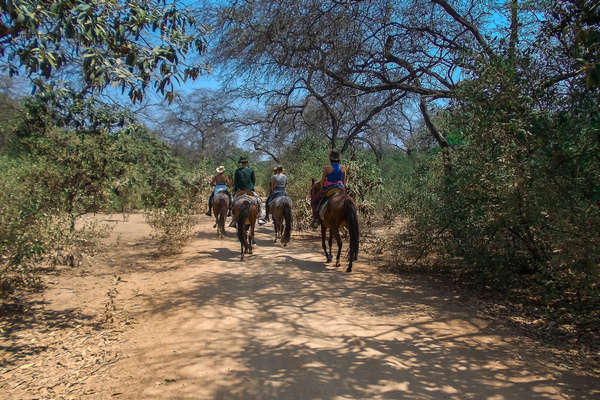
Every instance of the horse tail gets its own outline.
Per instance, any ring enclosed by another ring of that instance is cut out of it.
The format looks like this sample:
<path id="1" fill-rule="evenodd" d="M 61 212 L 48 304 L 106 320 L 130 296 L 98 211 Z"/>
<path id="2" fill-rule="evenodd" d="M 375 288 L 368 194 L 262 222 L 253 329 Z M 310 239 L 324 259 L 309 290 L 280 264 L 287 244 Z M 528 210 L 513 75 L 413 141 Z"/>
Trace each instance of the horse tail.
<path id="1" fill-rule="evenodd" d="M 228 198 L 223 196 L 219 199 L 219 205 L 220 207 L 218 221 L 220 227 L 224 227 L 228 209 Z"/>
<path id="2" fill-rule="evenodd" d="M 283 240 L 285 243 L 289 242 L 291 234 L 293 219 L 292 214 L 291 205 L 289 201 L 284 202 L 283 212 L 285 221 L 285 227 L 283 236 Z"/>
<path id="3" fill-rule="evenodd" d="M 246 201 L 242 204 L 241 204 L 237 221 L 237 235 L 239 240 L 243 245 L 244 243 L 244 223 L 247 218 L 248 218 L 249 214 L 249 208 L 250 202 Z"/>
<path id="4" fill-rule="evenodd" d="M 350 238 L 349 259 L 352 260 L 356 260 L 358 255 L 359 247 L 359 230 L 357 213 L 355 208 L 354 203 L 351 199 L 347 198 L 344 202 L 344 211 L 346 222 L 348 229 Z"/>

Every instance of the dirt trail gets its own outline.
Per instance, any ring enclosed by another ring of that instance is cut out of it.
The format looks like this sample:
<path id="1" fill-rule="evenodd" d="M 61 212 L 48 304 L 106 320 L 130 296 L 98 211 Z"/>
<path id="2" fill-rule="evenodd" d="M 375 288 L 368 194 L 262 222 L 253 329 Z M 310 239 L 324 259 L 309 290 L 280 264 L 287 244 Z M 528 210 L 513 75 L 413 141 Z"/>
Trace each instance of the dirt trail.
<path id="1" fill-rule="evenodd" d="M 315 235 L 295 235 L 287 249 L 271 244 L 271 225 L 258 229 L 256 253 L 240 263 L 239 244 L 230 228 L 228 238 L 217 240 L 209 218 L 202 218 L 197 235 L 181 255 L 167 259 L 153 259 L 149 230 L 141 215 L 132 215 L 126 223 L 118 216 L 103 216 L 99 219 L 116 226 L 105 255 L 86 267 L 62 270 L 49 279 L 49 288 L 42 294 L 27 299 L 24 306 L 31 316 L 6 325 L 0 344 L 3 363 L 0 372 L 0 397 L 8 399 L 82 398 L 99 399 L 569 399 L 600 399 L 600 379 L 561 363 L 541 345 L 487 319 L 483 319 L 440 289 L 419 281 L 378 272 L 362 253 L 351 274 L 324 264 Z"/>

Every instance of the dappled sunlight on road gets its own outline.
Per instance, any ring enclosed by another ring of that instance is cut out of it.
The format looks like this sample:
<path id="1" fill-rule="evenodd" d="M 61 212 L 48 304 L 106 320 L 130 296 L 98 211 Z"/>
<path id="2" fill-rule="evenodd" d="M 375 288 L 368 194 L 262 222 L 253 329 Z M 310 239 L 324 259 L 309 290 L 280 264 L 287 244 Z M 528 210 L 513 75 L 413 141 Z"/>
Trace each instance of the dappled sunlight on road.
<path id="1" fill-rule="evenodd" d="M 382 276 L 360 258 L 353 273 L 347 275 L 342 269 L 324 264 L 316 242 L 293 242 L 285 249 L 267 242 L 268 228 L 261 228 L 255 253 L 244 262 L 239 262 L 238 244 L 232 236 L 222 241 L 206 238 L 191 244 L 179 263 L 180 268 L 168 290 L 155 290 L 141 297 L 140 326 L 127 338 L 135 350 L 121 365 L 122 370 L 135 371 L 130 378 L 143 384 L 142 398 L 221 399 L 476 399 L 591 399 L 599 395 L 598 382 L 546 362 L 537 362 L 535 350 L 524 342 L 522 349 L 515 345 L 515 340 L 490 328 L 487 323 L 446 304 L 449 300 L 426 292 L 427 288 L 410 287 L 398 277 Z"/>

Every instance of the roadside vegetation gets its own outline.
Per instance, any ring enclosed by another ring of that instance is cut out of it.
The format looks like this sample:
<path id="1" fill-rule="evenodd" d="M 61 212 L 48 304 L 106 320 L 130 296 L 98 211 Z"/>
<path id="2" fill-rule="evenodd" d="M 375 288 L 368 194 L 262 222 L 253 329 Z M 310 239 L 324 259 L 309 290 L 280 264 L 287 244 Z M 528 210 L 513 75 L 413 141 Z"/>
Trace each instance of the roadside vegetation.
<path id="1" fill-rule="evenodd" d="M 482 1 L 354 2 L 288 0 L 224 3 L 201 9 L 178 8 L 177 3 L 142 1 L 124 8 L 113 2 L 56 1 L 42 4 L 25 0 L 3 3 L 6 13 L 0 24 L 3 80 L 0 95 L 0 295 L 6 297 L 25 288 L 40 287 L 43 269 L 60 258 L 75 266 L 78 254 L 92 251 L 106 233 L 99 227 L 77 225 L 84 213 L 144 212 L 155 233 L 158 255 L 177 253 L 194 233 L 195 218 L 206 209 L 210 178 L 218 165 L 224 165 L 231 179 L 240 155 L 248 156 L 257 176 L 257 192 L 266 196 L 272 167 L 282 165 L 289 179 L 288 191 L 294 203 L 296 229 L 307 229 L 310 220 L 309 189 L 312 178 L 319 179 L 330 148 L 341 149 L 348 172 L 348 191 L 357 202 L 362 233 L 368 234 L 377 223 L 392 226 L 397 218 L 407 222 L 408 232 L 398 232 L 381 250 L 397 254 L 404 251 L 407 239 L 416 250 L 410 268 L 420 268 L 420 261 L 433 254 L 444 272 L 466 286 L 482 288 L 523 306 L 525 312 L 550 322 L 589 343 L 600 333 L 600 28 L 600 8 L 595 2 L 574 0 L 559 2 L 506 0 L 493 9 Z M 233 90 L 190 89 L 178 94 L 176 83 L 194 79 L 207 70 L 209 63 L 240 85 Z M 9 77 L 27 76 L 33 92 L 15 94 Z M 164 99 L 157 105 L 146 99 L 153 89 Z"/>

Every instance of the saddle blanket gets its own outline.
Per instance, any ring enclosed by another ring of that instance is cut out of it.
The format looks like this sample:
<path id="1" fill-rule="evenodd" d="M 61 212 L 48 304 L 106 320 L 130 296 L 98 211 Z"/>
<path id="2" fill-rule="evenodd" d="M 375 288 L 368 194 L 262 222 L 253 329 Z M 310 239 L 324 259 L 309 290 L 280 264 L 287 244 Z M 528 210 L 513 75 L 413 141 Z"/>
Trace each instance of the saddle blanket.
<path id="1" fill-rule="evenodd" d="M 343 190 L 340 188 L 335 187 L 327 190 L 325 194 L 326 198 L 326 199 L 321 206 L 319 210 L 319 215 L 320 219 L 324 219 L 324 215 L 330 198 L 338 194 L 342 194 Z"/>
<path id="2" fill-rule="evenodd" d="M 245 194 L 242 194 L 234 199 L 234 204 L 240 201 L 247 200 L 257 205 L 259 204 L 258 200 L 256 197 Z"/>

